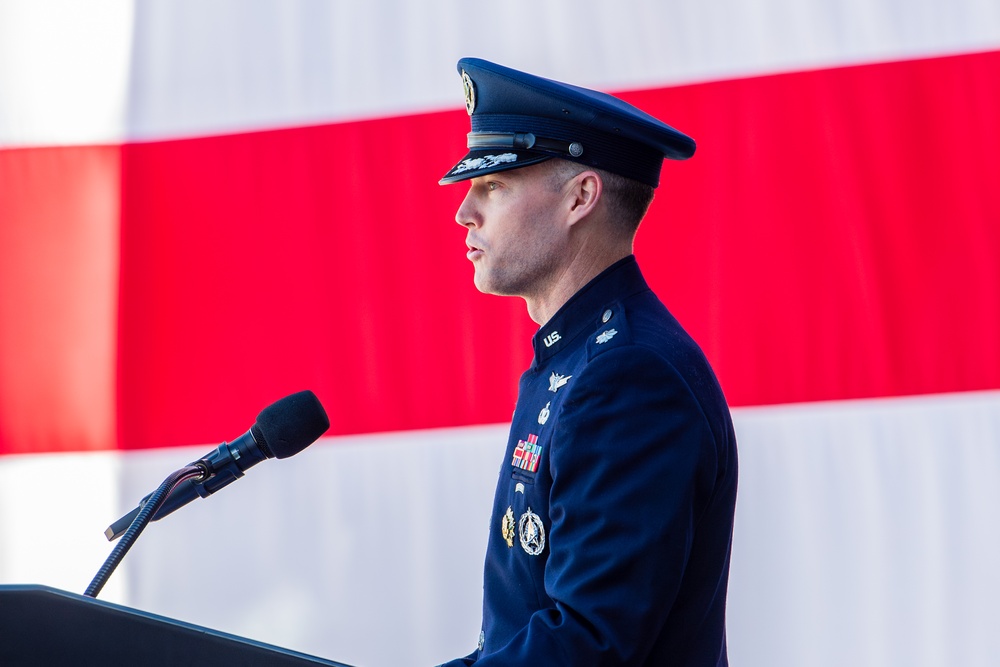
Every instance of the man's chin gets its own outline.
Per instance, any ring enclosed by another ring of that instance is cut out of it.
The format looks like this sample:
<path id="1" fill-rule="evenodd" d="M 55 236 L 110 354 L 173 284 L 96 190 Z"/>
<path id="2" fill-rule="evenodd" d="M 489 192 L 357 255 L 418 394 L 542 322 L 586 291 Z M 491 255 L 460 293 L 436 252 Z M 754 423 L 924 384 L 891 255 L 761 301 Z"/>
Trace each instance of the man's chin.
<path id="1" fill-rule="evenodd" d="M 484 294 L 490 294 L 499 295 L 498 292 L 493 289 L 488 282 L 480 280 L 478 278 L 474 280 L 474 285 L 478 291 Z"/>
<path id="2" fill-rule="evenodd" d="M 477 268 L 474 278 L 474 284 L 478 291 L 482 293 L 500 296 L 510 296 L 508 292 L 502 289 L 502 286 L 498 285 L 496 280 L 492 279 L 483 271 L 481 271 Z"/>

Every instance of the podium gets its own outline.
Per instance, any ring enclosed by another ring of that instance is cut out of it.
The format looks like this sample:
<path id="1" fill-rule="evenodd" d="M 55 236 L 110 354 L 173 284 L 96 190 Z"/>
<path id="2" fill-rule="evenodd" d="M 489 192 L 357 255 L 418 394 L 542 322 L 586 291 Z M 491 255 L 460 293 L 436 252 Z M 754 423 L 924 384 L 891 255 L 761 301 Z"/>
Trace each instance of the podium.
<path id="1" fill-rule="evenodd" d="M 0 591 L 0 665 L 141 665 L 145 667 L 212 666 L 247 666 L 303 667 L 321 665 L 340 667 L 350 666 L 111 603 L 41 585 L 1 585 Z"/>

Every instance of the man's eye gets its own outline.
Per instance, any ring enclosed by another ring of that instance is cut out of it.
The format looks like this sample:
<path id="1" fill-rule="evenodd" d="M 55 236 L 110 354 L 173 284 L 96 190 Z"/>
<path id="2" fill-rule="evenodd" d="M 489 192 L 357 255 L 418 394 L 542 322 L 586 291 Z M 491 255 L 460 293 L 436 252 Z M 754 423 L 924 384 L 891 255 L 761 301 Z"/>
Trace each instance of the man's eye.
<path id="1" fill-rule="evenodd" d="M 487 183 L 487 187 L 489 191 L 493 191 L 497 189 L 499 185 L 498 183 L 491 181 Z"/>

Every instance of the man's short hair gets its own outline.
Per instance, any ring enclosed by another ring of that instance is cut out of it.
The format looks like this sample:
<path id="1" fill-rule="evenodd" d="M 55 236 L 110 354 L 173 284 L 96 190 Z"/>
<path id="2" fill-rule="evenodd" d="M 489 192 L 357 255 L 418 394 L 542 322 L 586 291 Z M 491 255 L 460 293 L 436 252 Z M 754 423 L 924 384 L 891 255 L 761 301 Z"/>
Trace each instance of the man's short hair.
<path id="1" fill-rule="evenodd" d="M 603 198 L 608 208 L 610 221 L 618 231 L 628 238 L 634 236 L 654 197 L 654 188 L 644 183 L 601 169 L 561 159 L 552 159 L 553 172 L 560 184 L 584 171 L 594 171 L 599 175 L 603 184 Z"/>

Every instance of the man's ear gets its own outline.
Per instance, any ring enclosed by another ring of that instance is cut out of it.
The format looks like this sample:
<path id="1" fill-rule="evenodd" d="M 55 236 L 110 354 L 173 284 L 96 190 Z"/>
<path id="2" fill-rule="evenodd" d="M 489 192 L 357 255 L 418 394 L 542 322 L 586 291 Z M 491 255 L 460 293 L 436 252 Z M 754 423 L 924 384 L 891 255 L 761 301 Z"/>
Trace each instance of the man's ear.
<path id="1" fill-rule="evenodd" d="M 587 217 L 595 210 L 603 193 L 603 181 L 596 172 L 588 170 L 579 173 L 570 180 L 567 192 L 568 216 L 567 222 L 572 225 Z"/>

